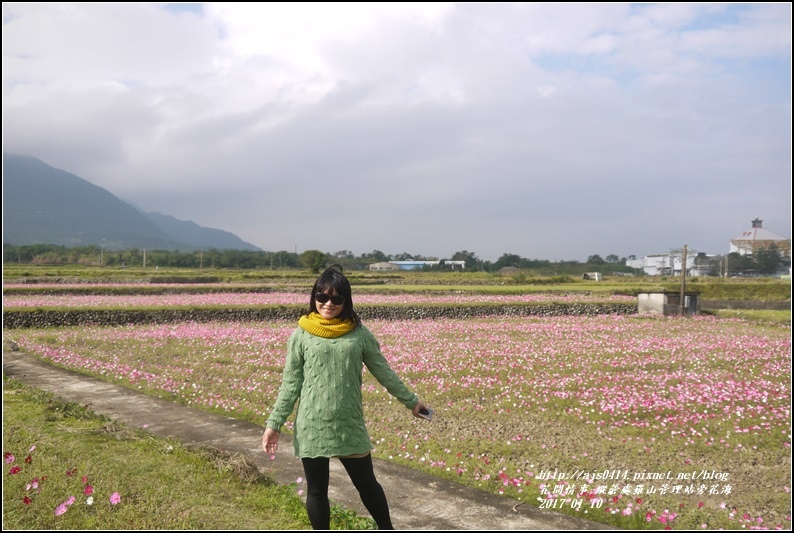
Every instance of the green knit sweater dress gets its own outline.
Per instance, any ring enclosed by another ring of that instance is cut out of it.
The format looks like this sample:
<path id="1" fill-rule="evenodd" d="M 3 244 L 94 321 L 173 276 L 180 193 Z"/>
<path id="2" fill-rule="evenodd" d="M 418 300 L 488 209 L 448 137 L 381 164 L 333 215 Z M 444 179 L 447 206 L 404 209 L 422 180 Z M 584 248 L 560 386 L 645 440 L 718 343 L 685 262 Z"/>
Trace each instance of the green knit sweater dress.
<path id="1" fill-rule="evenodd" d="M 279 431 L 298 402 L 293 441 L 295 455 L 301 458 L 330 457 L 344 457 L 368 452 L 373 448 L 365 425 L 362 398 L 362 373 L 363 364 L 389 393 L 411 410 L 418 402 L 418 397 L 405 386 L 383 356 L 376 338 L 366 327 L 360 325 L 349 332 L 337 338 L 326 338 L 314 335 L 299 327 L 292 334 L 288 342 L 288 348 L 282 383 L 273 409 L 267 421 L 267 427 Z"/>

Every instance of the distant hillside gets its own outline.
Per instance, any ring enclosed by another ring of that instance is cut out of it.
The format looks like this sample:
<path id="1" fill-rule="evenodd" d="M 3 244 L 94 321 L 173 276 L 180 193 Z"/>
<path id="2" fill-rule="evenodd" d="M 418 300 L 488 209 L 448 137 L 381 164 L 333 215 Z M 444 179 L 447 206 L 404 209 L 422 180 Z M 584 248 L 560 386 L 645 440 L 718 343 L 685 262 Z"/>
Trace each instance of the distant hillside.
<path id="1" fill-rule="evenodd" d="M 70 247 L 89 245 L 98 245 L 110 250 L 138 248 L 187 251 L 211 248 L 260 250 L 254 246 L 225 231 L 201 227 L 192 222 L 185 222 L 157 213 L 145 214 L 107 191 L 73 174 L 49 166 L 37 158 L 4 153 L 3 168 L 3 242 L 16 245 L 33 244 L 56 244 Z"/>
<path id="2" fill-rule="evenodd" d="M 260 249 L 242 240 L 232 233 L 222 230 L 202 227 L 191 221 L 184 221 L 156 212 L 149 212 L 144 215 L 161 230 L 174 238 L 195 248 L 205 249 L 212 248 L 220 250 L 224 249 L 247 250 L 260 251 Z"/>

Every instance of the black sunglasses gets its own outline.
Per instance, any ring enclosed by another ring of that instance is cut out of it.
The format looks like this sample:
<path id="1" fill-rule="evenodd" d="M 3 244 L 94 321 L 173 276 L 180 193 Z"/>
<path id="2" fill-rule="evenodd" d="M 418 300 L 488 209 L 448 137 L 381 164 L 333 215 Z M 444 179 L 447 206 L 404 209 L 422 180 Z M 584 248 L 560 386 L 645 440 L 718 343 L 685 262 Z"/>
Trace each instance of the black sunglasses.
<path id="1" fill-rule="evenodd" d="M 330 295 L 325 293 L 319 292 L 315 294 L 315 298 L 318 303 L 324 304 L 330 300 L 333 305 L 342 305 L 345 301 L 345 297 L 340 295 Z"/>

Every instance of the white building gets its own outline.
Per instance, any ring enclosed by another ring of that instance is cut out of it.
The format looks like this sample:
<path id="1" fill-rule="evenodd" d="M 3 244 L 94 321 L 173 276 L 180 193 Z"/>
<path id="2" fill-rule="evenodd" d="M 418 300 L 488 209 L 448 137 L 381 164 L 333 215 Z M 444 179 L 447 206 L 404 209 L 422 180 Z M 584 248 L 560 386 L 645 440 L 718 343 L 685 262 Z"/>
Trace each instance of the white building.
<path id="1" fill-rule="evenodd" d="M 770 231 L 762 227 L 762 220 L 757 218 L 752 221 L 752 228 L 731 240 L 729 253 L 738 253 L 742 255 L 753 255 L 758 251 L 774 245 L 784 258 L 791 259 L 791 240 Z M 647 275 L 660 276 L 676 276 L 681 275 L 682 251 L 675 251 L 664 254 L 653 254 L 640 259 L 626 261 L 626 265 L 633 268 L 643 270 Z M 714 275 L 713 255 L 688 251 L 686 265 L 686 273 L 690 276 Z"/>
<path id="2" fill-rule="evenodd" d="M 626 265 L 632 268 L 643 270 L 647 275 L 656 276 L 680 276 L 682 267 L 683 251 L 675 251 L 664 254 L 653 254 L 640 259 L 626 261 Z M 686 261 L 686 274 L 689 276 L 697 276 L 708 275 L 708 269 L 706 268 L 703 261 L 713 256 L 688 250 Z"/>
<path id="3" fill-rule="evenodd" d="M 762 227 L 762 220 L 757 218 L 752 221 L 752 228 L 731 240 L 730 247 L 730 253 L 738 253 L 742 255 L 753 255 L 759 250 L 768 248 L 774 245 L 780 253 L 782 257 L 790 258 L 791 254 L 791 240 L 766 229 Z"/>
<path id="4" fill-rule="evenodd" d="M 374 263 L 369 265 L 369 270 L 374 271 L 394 271 L 399 270 L 399 266 L 393 264 L 388 262 L 380 262 Z"/>

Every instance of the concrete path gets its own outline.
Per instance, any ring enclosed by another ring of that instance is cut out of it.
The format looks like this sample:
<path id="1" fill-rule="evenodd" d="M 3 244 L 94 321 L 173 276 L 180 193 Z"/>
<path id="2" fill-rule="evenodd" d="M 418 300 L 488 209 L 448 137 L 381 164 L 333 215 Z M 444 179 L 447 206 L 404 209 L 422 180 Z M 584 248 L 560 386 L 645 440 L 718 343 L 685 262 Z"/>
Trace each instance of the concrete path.
<path id="1" fill-rule="evenodd" d="M 143 427 L 156 436 L 176 438 L 185 445 L 205 445 L 245 455 L 255 461 L 260 470 L 279 483 L 290 484 L 303 475 L 301 462 L 293 455 L 290 437 L 283 434 L 276 460 L 271 460 L 261 449 L 262 426 L 227 418 L 149 396 L 74 372 L 55 367 L 23 353 L 3 350 L 3 371 L 6 376 L 13 377 L 26 384 L 58 395 L 68 401 L 90 406 L 93 411 L 134 427 Z M 448 481 L 405 467 L 375 458 L 376 474 L 386 493 L 395 527 L 404 530 L 602 530 L 615 528 L 564 515 Z M 364 516 L 369 516 L 339 461 L 332 460 L 329 496 L 333 504 L 339 504 Z"/>

